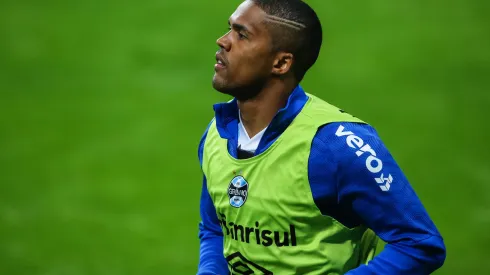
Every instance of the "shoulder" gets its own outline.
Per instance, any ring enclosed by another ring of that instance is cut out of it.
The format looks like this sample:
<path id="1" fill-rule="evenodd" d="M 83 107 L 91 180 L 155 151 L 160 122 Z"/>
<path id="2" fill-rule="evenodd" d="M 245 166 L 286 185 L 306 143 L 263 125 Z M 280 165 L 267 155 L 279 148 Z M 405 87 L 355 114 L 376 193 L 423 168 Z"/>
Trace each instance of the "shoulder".
<path id="1" fill-rule="evenodd" d="M 202 164 L 202 160 L 203 156 L 204 146 L 205 142 L 209 129 L 215 120 L 214 116 L 213 118 L 207 126 L 204 132 L 201 137 L 198 147 L 198 157 L 201 164 Z"/>
<path id="2" fill-rule="evenodd" d="M 336 145 L 341 145 L 346 144 L 345 149 L 350 148 L 362 147 L 365 143 L 366 140 L 380 140 L 377 132 L 371 125 L 363 123 L 353 122 L 335 122 L 333 123 L 329 123 L 320 127 L 317 132 L 315 138 L 329 145 L 328 147 L 332 147 Z"/>
<path id="3" fill-rule="evenodd" d="M 315 139 L 321 142 L 326 150 L 322 154 L 329 157 L 334 166 L 338 179 L 348 179 L 358 181 L 365 179 L 376 180 L 383 179 L 383 175 L 400 175 L 402 174 L 395 160 L 387 148 L 374 128 L 368 124 L 352 123 L 340 123 L 333 123 L 323 126 L 317 133 Z"/>
<path id="4" fill-rule="evenodd" d="M 366 149 L 365 145 L 371 143 L 379 138 L 373 127 L 365 123 L 349 122 L 333 122 L 325 124 L 318 129 L 312 141 L 311 148 L 308 160 L 308 177 L 313 196 L 317 200 L 337 201 L 337 197 L 340 187 L 339 182 L 344 181 L 346 175 L 363 175 L 366 167 L 364 158 L 367 154 L 356 153 L 362 148 Z M 325 206 L 319 206 L 322 210 Z"/>
<path id="5" fill-rule="evenodd" d="M 368 124 L 355 122 L 332 122 L 319 127 L 313 139 L 310 154 L 310 161 L 323 163 L 327 162 L 334 166 L 338 167 L 340 163 L 353 161 L 357 156 L 356 152 L 365 146 L 369 143 L 378 143 L 380 139 L 375 129 Z"/>
<path id="6" fill-rule="evenodd" d="M 312 152 L 320 150 L 324 154 L 328 154 L 333 162 L 340 164 L 353 164 L 359 162 L 359 159 L 370 155 L 375 156 L 382 151 L 386 151 L 386 150 L 376 130 L 369 124 L 353 122 L 333 122 L 320 127 L 315 136 L 312 145 Z"/>

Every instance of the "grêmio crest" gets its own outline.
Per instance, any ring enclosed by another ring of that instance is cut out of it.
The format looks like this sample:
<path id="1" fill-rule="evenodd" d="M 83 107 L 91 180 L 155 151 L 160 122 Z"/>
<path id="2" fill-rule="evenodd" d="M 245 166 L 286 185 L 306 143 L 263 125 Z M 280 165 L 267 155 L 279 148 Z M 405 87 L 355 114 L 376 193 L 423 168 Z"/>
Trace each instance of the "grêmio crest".
<path id="1" fill-rule="evenodd" d="M 236 175 L 231 181 L 228 187 L 228 191 L 229 201 L 231 206 L 236 208 L 240 208 L 246 202 L 248 195 L 248 191 L 249 185 L 245 178 L 241 175 Z"/>

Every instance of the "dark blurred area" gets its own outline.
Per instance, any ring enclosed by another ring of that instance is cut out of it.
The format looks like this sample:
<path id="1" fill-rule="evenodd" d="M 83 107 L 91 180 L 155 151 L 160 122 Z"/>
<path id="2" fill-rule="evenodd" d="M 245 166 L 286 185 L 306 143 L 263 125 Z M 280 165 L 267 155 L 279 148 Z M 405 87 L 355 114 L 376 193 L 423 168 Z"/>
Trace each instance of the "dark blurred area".
<path id="1" fill-rule="evenodd" d="M 199 245 L 198 232 L 201 173 L 196 153 L 199 140 L 213 115 L 212 104 L 230 99 L 211 88 L 217 38 L 227 30 L 227 20 L 240 1 L 115 1 L 111 0 L 59 1 L 24 1 L 2 0 L 0 4 L 0 274 L 16 275 L 143 274 L 196 274 Z M 486 121 L 490 116 L 490 0 L 407 1 L 307 1 L 318 13 L 323 25 L 325 39 L 320 58 L 301 84 L 306 90 L 366 121 L 374 126 L 409 179 L 444 237 L 448 252 L 446 263 L 436 274 L 482 274 L 490 271 L 490 123 Z"/>

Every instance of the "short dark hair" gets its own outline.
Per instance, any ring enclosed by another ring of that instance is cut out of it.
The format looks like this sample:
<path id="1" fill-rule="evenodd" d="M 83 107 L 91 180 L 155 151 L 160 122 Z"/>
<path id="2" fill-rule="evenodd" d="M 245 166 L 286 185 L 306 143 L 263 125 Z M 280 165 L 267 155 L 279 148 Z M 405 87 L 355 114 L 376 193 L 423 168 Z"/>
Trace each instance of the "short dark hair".
<path id="1" fill-rule="evenodd" d="M 319 19 L 315 11 L 307 4 L 300 0 L 250 0 L 269 15 L 297 23 L 304 27 L 298 29 L 289 27 L 282 24 L 266 24 L 271 33 L 273 42 L 273 49 L 279 51 L 286 51 L 294 54 L 294 60 L 292 70 L 298 82 L 302 80 L 307 71 L 311 68 L 318 58 L 322 42 L 322 27 Z"/>

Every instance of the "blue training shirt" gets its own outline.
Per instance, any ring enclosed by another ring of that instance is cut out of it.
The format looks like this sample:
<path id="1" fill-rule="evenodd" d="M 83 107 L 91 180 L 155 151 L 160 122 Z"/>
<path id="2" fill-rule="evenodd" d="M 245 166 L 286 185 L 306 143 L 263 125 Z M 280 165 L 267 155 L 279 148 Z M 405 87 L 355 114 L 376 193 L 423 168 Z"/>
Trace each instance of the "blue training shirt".
<path id="1" fill-rule="evenodd" d="M 447 255 L 443 239 L 410 184 L 373 127 L 365 124 L 353 123 L 330 123 L 320 128 L 313 139 L 308 164 L 308 176 L 314 201 L 323 214 L 331 216 L 349 228 L 364 224 L 373 230 L 386 244 L 385 249 L 370 262 L 346 273 L 347 275 L 376 274 L 380 275 L 407 274 L 419 275 L 428 274 L 441 267 Z M 201 221 L 199 225 L 200 253 L 198 275 L 228 274 L 227 263 L 223 255 L 223 235 L 213 203 L 207 190 L 206 181 L 204 176 L 202 187 L 200 206 Z M 304 106 L 308 97 L 299 84 L 289 97 L 286 106 L 276 114 L 261 140 L 255 154 L 262 153 L 280 136 Z M 220 136 L 228 140 L 228 151 L 232 156 L 237 157 L 238 132 L 238 107 L 235 99 L 230 102 L 214 105 L 216 124 Z M 357 149 L 350 148 L 345 136 L 335 134 L 351 132 L 363 140 L 364 144 L 368 144 L 383 164 L 383 175 L 392 175 L 392 182 L 388 191 L 380 192 L 379 186 L 374 183 L 373 174 L 366 168 L 366 159 L 356 155 Z M 204 143 L 207 133 L 207 129 L 199 143 L 198 154 L 199 160 L 202 165 Z"/>

